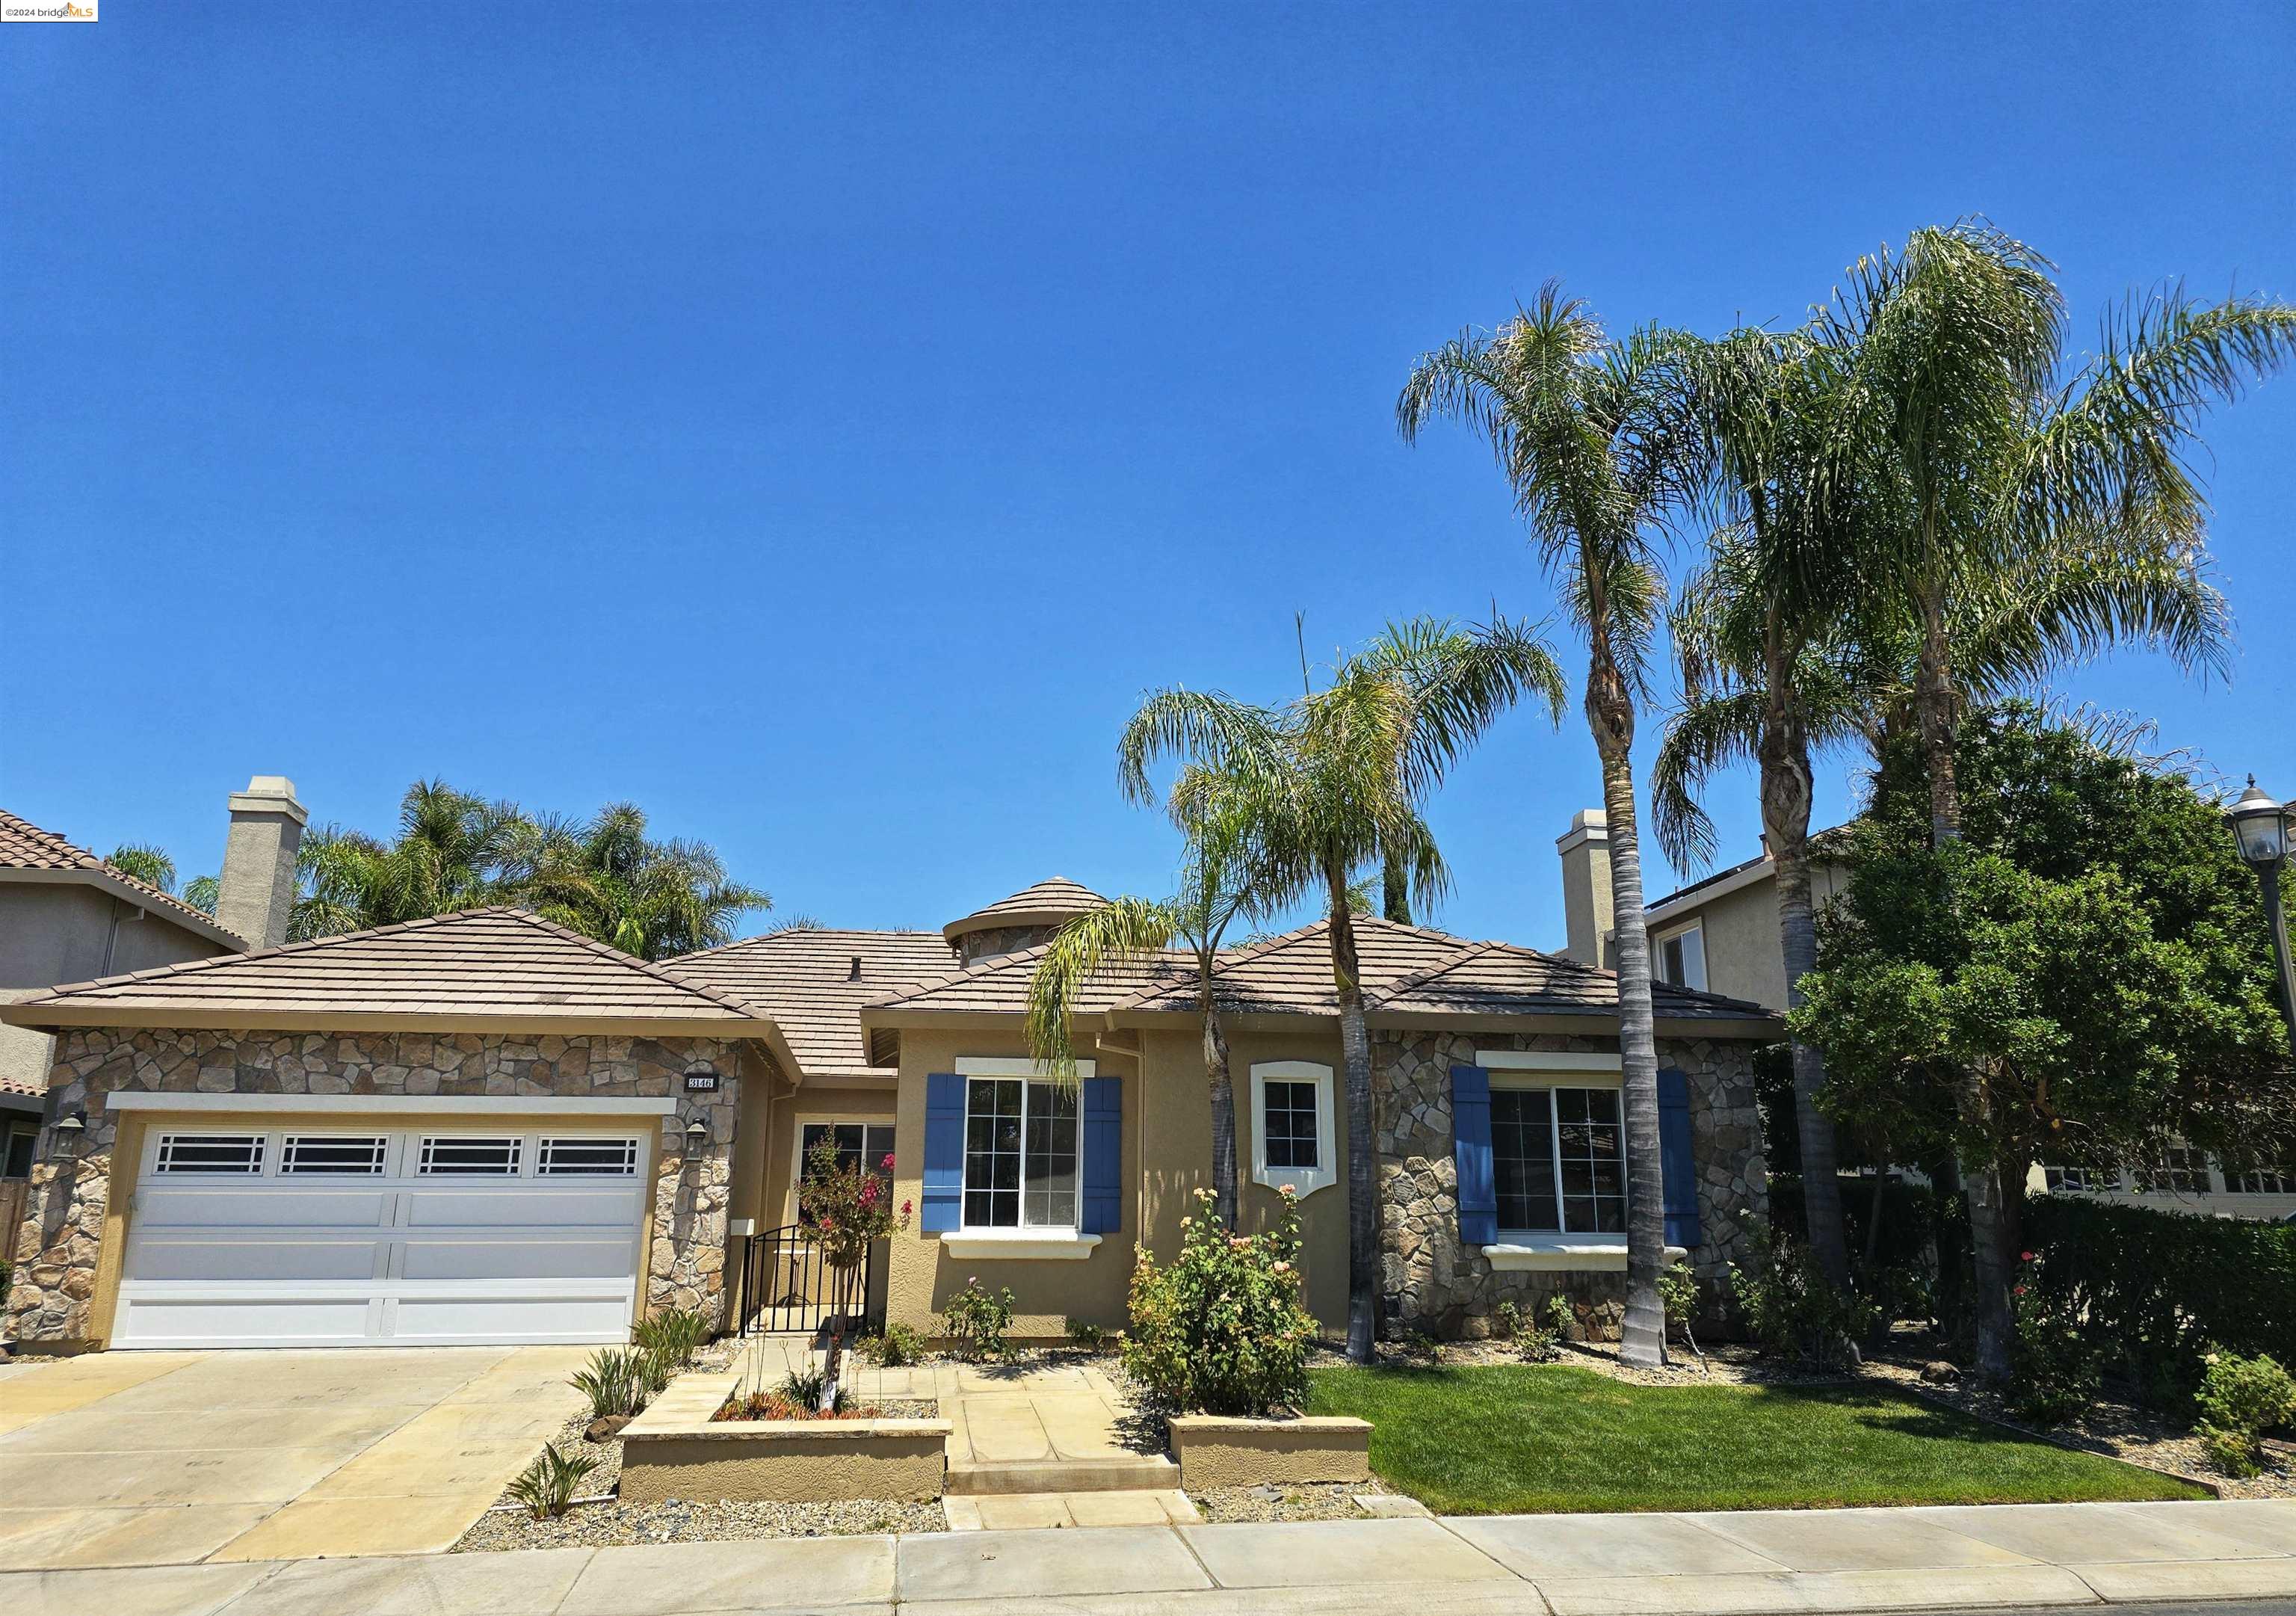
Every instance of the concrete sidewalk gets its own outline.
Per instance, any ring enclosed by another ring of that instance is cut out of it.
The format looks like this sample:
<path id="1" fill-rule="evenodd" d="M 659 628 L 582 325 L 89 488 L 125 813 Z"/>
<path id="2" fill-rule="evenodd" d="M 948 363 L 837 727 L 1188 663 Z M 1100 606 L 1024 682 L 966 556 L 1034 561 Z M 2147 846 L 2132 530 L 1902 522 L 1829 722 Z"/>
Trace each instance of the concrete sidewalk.
<path id="1" fill-rule="evenodd" d="M 736 1612 L 920 1612 L 922 1616 L 1121 1616 L 1152 1611 L 1197 1616 L 1280 1616 L 1404 1605 L 1415 1616 L 1607 1616 L 1626 1612 L 1807 1612 L 2296 1597 L 2296 1502 L 2239 1502 L 1381 1520 L 1275 1525 L 1203 1525 L 808 1539 L 35 1572 L 0 1576 L 0 1609 L 23 1616 L 666 1616 Z"/>

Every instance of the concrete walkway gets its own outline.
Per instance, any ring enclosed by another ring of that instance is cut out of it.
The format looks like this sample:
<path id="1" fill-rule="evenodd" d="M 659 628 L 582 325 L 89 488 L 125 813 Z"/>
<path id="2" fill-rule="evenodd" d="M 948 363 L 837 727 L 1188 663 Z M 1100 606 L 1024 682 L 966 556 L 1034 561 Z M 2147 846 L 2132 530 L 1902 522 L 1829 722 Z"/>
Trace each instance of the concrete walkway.
<path id="1" fill-rule="evenodd" d="M 2221 1598 L 2296 1598 L 2296 1503 L 2238 1502 L 1361 1521 L 1280 1525 L 1203 1525 L 808 1539 L 0 1575 L 0 1609 L 22 1616 L 668 1616 L 733 1612 L 916 1612 L 918 1616 L 1124 1616 L 1152 1611 L 1196 1616 L 1325 1616 L 1393 1605 L 1420 1616 L 1598 1616 L 2088 1605 Z"/>
<path id="2" fill-rule="evenodd" d="M 100 1353 L 55 1363 L 0 1365 L 0 1569 L 79 1568 L 435 1552 L 449 1547 L 582 1403 L 567 1381 L 592 1349 L 576 1347 L 511 1348 Z"/>

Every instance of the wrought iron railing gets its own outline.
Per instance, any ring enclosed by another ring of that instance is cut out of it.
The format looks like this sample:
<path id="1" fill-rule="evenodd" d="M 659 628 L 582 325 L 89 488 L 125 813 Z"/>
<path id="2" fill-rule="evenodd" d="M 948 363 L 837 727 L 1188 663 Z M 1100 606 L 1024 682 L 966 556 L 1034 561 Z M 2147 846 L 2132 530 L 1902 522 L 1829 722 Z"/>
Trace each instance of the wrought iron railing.
<path id="1" fill-rule="evenodd" d="M 857 1325 L 865 1319 L 878 1259 L 873 1245 L 862 1263 L 840 1269 L 826 1261 L 824 1243 L 810 1226 L 795 1224 L 750 1235 L 743 1256 L 742 1297 L 742 1333 L 814 1332 L 840 1317 Z"/>

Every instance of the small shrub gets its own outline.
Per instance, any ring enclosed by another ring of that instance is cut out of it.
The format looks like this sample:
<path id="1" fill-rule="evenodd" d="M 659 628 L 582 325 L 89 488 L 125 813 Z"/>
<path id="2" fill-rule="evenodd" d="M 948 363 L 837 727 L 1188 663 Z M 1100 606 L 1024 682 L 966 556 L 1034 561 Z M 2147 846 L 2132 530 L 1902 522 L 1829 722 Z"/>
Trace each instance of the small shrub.
<path id="1" fill-rule="evenodd" d="M 1524 1361 L 1529 1363 L 1554 1362 L 1562 1357 L 1561 1337 L 1555 1331 L 1544 1325 L 1533 1323 L 1525 1325 L 1517 1338 L 1517 1354 Z"/>
<path id="2" fill-rule="evenodd" d="M 660 1385 L 654 1379 L 655 1366 L 651 1355 L 637 1349 L 603 1349 L 593 1355 L 587 1366 L 570 1377 L 570 1383 L 588 1399 L 594 1420 L 632 1416 L 643 1411 Z"/>
<path id="3" fill-rule="evenodd" d="M 2009 1390 L 2010 1407 L 2021 1416 L 2044 1425 L 2063 1424 L 2087 1412 L 2095 1404 L 2102 1382 L 2101 1353 L 2090 1340 L 2076 1308 L 2064 1295 L 2040 1284 L 2034 1254 L 2028 1251 L 2012 1296 L 2015 1334 L 2011 1354 L 2013 1379 Z"/>
<path id="4" fill-rule="evenodd" d="M 914 1365 L 922 1360 L 925 1349 L 924 1341 L 918 1332 L 907 1325 L 896 1322 L 888 1324 L 882 1333 L 864 1337 L 853 1345 L 854 1353 L 882 1367 L 895 1367 Z"/>
<path id="5" fill-rule="evenodd" d="M 777 1395 L 788 1403 L 810 1414 L 819 1409 L 824 1382 L 824 1372 L 820 1369 L 808 1367 L 790 1372 L 784 1378 Z M 843 1412 L 851 1406 L 850 1391 L 840 1384 L 832 1405 L 832 1412 Z"/>
<path id="6" fill-rule="evenodd" d="M 956 1342 L 961 1355 L 972 1359 L 1001 1360 L 1009 1358 L 1014 1351 L 1005 1336 L 1013 1318 L 1014 1297 L 1010 1288 L 990 1292 L 974 1278 L 947 1300 L 942 1317 L 945 1333 Z"/>
<path id="7" fill-rule="evenodd" d="M 633 1329 L 634 1345 L 660 1360 L 672 1373 L 687 1368 L 710 1333 L 708 1317 L 695 1309 L 674 1308 L 647 1317 Z"/>
<path id="8" fill-rule="evenodd" d="M 1103 1325 L 1070 1316 L 1065 1322 L 1067 1338 L 1072 1346 L 1088 1352 L 1098 1352 L 1105 1344 L 1109 1333 Z"/>
<path id="9" fill-rule="evenodd" d="M 1431 1361 L 1439 1359 L 1441 1344 L 1438 1338 L 1423 1329 L 1414 1328 L 1404 1333 L 1402 1340 L 1403 1349 L 1411 1356 Z"/>
<path id="10" fill-rule="evenodd" d="M 1492 1333 L 1496 1339 L 1512 1340 L 1520 1336 L 1523 1323 L 1521 1310 L 1513 1300 L 1503 1300 L 1493 1308 L 1491 1317 Z"/>
<path id="11" fill-rule="evenodd" d="M 1214 1215 L 1210 1191 L 1199 1190 L 1195 1213 L 1182 1219 L 1182 1247 L 1168 1265 L 1160 1265 L 1144 1246 L 1137 1251 L 1129 1298 L 1129 1328 L 1124 1349 L 1124 1366 L 1156 1399 L 1181 1411 L 1256 1416 L 1300 1400 L 1306 1390 L 1305 1361 L 1316 1328 L 1302 1302 L 1298 1210 L 1288 1190 L 1275 1225 L 1259 1235 L 1230 1235 Z"/>
<path id="12" fill-rule="evenodd" d="M 1660 1276 L 1658 1287 L 1667 1324 L 1681 1332 L 1684 1341 L 1694 1356 L 1700 1356 L 1692 1328 L 1700 1299 L 1696 1278 L 1686 1263 L 1677 1262 L 1669 1266 Z"/>
<path id="13" fill-rule="evenodd" d="M 2194 1401 L 2202 1417 L 2195 1428 L 2206 1445 L 2211 1462 L 2228 1475 L 2245 1477 L 2259 1474 L 2266 1459 L 2260 1439 L 2265 1431 L 2296 1420 L 2296 1380 L 2271 1356 L 2245 1357 L 2223 1350 L 2206 1353 L 2204 1374 Z"/>
<path id="14" fill-rule="evenodd" d="M 1816 1368 L 1846 1368 L 1858 1362 L 1857 1342 L 1866 1338 L 1878 1317 L 1878 1309 L 1852 1291 L 1838 1290 L 1824 1280 L 1802 1243 L 1775 1235 L 1761 1218 L 1750 1218 L 1748 1226 L 1759 1264 L 1751 1272 L 1733 1264 L 1728 1273 L 1733 1293 L 1751 1336 L 1767 1351 Z"/>
<path id="15" fill-rule="evenodd" d="M 1557 1292 L 1548 1297 L 1544 1308 L 1547 1327 L 1558 1341 L 1567 1341 L 1578 1323 L 1576 1309 L 1566 1293 Z"/>
<path id="16" fill-rule="evenodd" d="M 581 1481 L 599 1467 L 599 1460 L 580 1452 L 563 1452 L 553 1442 L 509 1485 L 510 1497 L 529 1508 L 534 1519 L 541 1520 L 562 1515 L 570 1505 Z"/>

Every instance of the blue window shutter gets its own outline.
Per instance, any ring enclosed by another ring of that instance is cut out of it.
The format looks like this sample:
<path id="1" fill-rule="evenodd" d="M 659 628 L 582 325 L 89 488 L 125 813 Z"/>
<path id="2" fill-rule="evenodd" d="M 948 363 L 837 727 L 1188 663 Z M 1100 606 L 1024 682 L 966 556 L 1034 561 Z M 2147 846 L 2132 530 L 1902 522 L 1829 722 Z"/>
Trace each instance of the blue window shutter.
<path id="1" fill-rule="evenodd" d="M 956 1073 L 934 1073 L 928 1075 L 922 1198 L 919 1227 L 925 1234 L 951 1233 L 961 1227 L 966 1097 L 966 1080 Z"/>
<path id="2" fill-rule="evenodd" d="M 1693 1145 L 1688 1084 L 1685 1075 L 1678 1069 L 1666 1068 L 1657 1073 L 1662 1177 L 1664 1190 L 1665 1238 L 1669 1244 L 1693 1250 L 1702 1243 L 1702 1230 L 1697 1204 L 1697 1177 Z"/>
<path id="3" fill-rule="evenodd" d="M 1451 1103 L 1454 1130 L 1460 1241 L 1473 1247 L 1495 1243 L 1498 1237 L 1491 1128 L 1489 1079 L 1486 1069 L 1463 1065 L 1451 1068 Z"/>
<path id="4" fill-rule="evenodd" d="M 1079 1233 L 1110 1235 L 1119 1233 L 1122 1226 L 1121 1165 L 1121 1079 L 1115 1077 L 1095 1077 L 1081 1080 L 1081 1114 Z"/>

